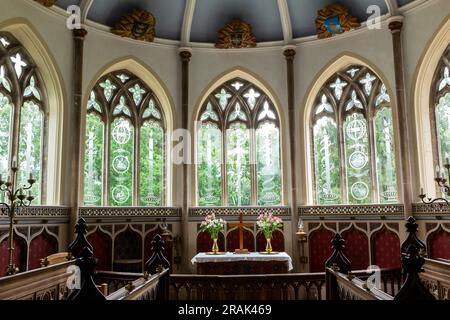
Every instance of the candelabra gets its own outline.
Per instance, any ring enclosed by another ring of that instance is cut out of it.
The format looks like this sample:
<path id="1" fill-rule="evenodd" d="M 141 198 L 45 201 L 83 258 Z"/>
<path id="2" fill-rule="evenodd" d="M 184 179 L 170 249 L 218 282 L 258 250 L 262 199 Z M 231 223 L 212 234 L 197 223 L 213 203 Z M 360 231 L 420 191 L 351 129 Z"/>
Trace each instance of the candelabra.
<path id="1" fill-rule="evenodd" d="M 24 186 L 16 188 L 18 168 L 16 160 L 14 156 L 12 163 L 11 170 L 10 168 L 11 176 L 7 177 L 5 182 L 0 174 L 0 192 L 4 192 L 4 202 L 0 202 L 1 211 L 3 214 L 7 213 L 9 220 L 9 246 L 8 250 L 9 260 L 6 275 L 12 275 L 19 271 L 15 266 L 13 253 L 14 247 L 14 220 L 16 213 L 24 207 L 29 207 L 34 198 L 32 195 L 30 190 L 36 181 L 33 177 L 31 172 L 28 181 L 28 186 Z M 28 189 L 28 196 L 24 193 Z"/>
<path id="2" fill-rule="evenodd" d="M 447 180 L 444 175 L 444 171 L 438 166 L 436 166 L 436 176 L 434 179 L 438 185 L 441 189 L 443 194 L 450 196 L 450 187 L 447 183 Z M 442 206 L 444 203 L 448 206 L 450 207 L 450 202 L 444 197 L 430 198 L 425 195 L 424 191 L 422 187 L 421 190 L 419 197 L 424 204 L 431 204 L 437 202 Z M 447 157 L 446 162 L 446 164 L 444 164 L 444 167 L 447 171 L 447 176 L 449 176 L 450 178 L 450 161 Z"/>

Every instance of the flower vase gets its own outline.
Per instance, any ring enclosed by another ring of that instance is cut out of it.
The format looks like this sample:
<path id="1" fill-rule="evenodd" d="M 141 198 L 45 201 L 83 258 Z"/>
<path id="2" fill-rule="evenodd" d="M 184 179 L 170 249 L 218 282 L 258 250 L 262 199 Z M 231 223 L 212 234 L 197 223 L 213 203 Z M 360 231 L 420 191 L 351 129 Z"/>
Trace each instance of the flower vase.
<path id="1" fill-rule="evenodd" d="M 218 239 L 216 238 L 211 239 L 213 240 L 212 252 L 213 254 L 217 254 L 219 251 L 218 243 Z"/>
<path id="2" fill-rule="evenodd" d="M 268 238 L 266 238 L 267 243 L 266 246 L 265 253 L 269 254 L 272 253 L 273 249 L 272 251 L 271 239 L 270 237 Z"/>

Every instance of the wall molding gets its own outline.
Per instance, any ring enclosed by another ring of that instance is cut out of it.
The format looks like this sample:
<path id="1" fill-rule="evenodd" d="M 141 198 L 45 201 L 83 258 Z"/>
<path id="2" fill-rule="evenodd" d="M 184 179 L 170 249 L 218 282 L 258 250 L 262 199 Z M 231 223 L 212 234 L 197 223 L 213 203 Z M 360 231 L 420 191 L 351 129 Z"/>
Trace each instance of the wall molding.
<path id="1" fill-rule="evenodd" d="M 89 218 L 94 217 L 181 217 L 181 208 L 175 207 L 80 207 L 79 212 L 79 216 Z"/>
<path id="2" fill-rule="evenodd" d="M 273 215 L 282 216 L 288 220 L 291 216 L 291 212 L 290 207 L 286 206 L 266 207 L 261 207 L 249 206 L 247 207 L 193 207 L 189 208 L 189 217 L 195 217 L 207 215 L 213 211 L 217 215 L 222 215 L 227 216 L 240 215 L 241 211 L 244 216 L 256 216 L 260 214 L 268 213 L 272 213 Z"/>
<path id="3" fill-rule="evenodd" d="M 385 216 L 404 216 L 404 204 L 371 204 L 369 205 L 344 205 L 322 206 L 302 206 L 298 208 L 298 212 L 301 217 L 310 217 L 333 216 L 355 216 L 362 217 Z"/>

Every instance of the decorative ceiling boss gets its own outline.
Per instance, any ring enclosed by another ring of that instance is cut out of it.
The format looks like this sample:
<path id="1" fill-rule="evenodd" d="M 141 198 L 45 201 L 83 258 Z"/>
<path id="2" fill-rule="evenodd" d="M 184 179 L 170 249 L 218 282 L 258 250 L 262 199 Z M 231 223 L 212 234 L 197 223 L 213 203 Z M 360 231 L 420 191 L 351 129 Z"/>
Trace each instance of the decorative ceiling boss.
<path id="1" fill-rule="evenodd" d="M 317 16 L 316 21 L 317 34 L 319 39 L 331 37 L 336 34 L 340 34 L 360 27 L 360 23 L 359 23 L 357 18 L 351 15 L 348 9 L 344 6 L 340 4 L 332 4 L 327 6 L 323 9 L 319 11 Z"/>
<path id="2" fill-rule="evenodd" d="M 216 48 L 228 49 L 233 48 L 249 48 L 256 47 L 257 44 L 256 39 L 252 32 L 252 28 L 250 24 L 239 20 L 234 20 L 229 23 L 225 25 L 225 27 L 220 30 L 218 39 L 215 45 Z"/>
<path id="3" fill-rule="evenodd" d="M 47 7 L 50 7 L 54 5 L 57 1 L 58 0 L 33 0 Z"/>
<path id="4" fill-rule="evenodd" d="M 127 37 L 132 39 L 144 41 L 149 42 L 153 42 L 155 35 L 155 27 L 156 21 L 153 15 L 149 12 L 144 10 L 138 9 L 133 9 L 132 13 L 126 15 L 122 17 L 116 25 L 111 31 L 112 33 L 123 37 Z"/>

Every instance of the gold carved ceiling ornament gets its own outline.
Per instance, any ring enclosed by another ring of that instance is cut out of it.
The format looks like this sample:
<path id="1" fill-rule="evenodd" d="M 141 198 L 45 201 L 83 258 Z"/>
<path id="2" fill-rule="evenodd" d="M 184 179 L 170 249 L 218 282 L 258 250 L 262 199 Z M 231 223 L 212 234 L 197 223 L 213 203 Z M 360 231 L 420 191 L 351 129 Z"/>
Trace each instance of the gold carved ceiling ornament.
<path id="1" fill-rule="evenodd" d="M 57 1 L 58 0 L 33 0 L 47 7 L 50 7 L 54 5 Z"/>
<path id="2" fill-rule="evenodd" d="M 216 48 L 228 49 L 233 48 L 249 48 L 256 47 L 257 43 L 256 38 L 253 34 L 251 25 L 245 22 L 238 20 L 234 20 L 229 23 L 225 25 L 225 27 L 220 30 L 218 39 L 215 45 Z"/>
<path id="3" fill-rule="evenodd" d="M 323 10 L 318 11 L 318 15 L 316 19 L 316 24 L 318 39 L 327 38 L 331 37 L 336 34 L 340 34 L 360 27 L 360 23 L 359 23 L 357 18 L 351 15 L 348 9 L 344 6 L 340 4 L 332 4 L 327 6 Z"/>
<path id="4" fill-rule="evenodd" d="M 142 41 L 151 42 L 154 40 L 155 34 L 155 27 L 156 21 L 154 17 L 150 12 L 143 10 L 138 9 L 134 9 L 131 13 L 126 15 L 122 17 L 116 25 L 111 31 L 112 33 L 120 36 Z"/>

